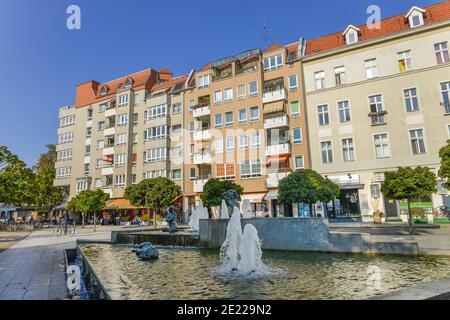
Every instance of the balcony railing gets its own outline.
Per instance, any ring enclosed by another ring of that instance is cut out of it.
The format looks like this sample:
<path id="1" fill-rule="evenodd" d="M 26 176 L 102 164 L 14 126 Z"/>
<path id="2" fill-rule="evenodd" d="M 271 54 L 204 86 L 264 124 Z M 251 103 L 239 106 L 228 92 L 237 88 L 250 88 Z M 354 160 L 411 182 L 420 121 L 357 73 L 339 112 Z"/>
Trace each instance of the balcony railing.
<path id="1" fill-rule="evenodd" d="M 272 89 L 266 90 L 264 91 L 263 96 L 263 103 L 269 103 L 281 100 L 285 100 L 286 98 L 286 90 L 283 88 L 279 88 L 281 89 L 270 90 Z"/>
<path id="2" fill-rule="evenodd" d="M 197 179 L 193 181 L 194 187 L 194 192 L 198 193 L 202 193 L 204 189 L 205 184 L 209 181 L 209 178 L 205 178 L 207 179 Z"/>
<path id="3" fill-rule="evenodd" d="M 193 163 L 196 165 L 207 164 L 211 164 L 212 162 L 211 158 L 211 154 L 209 153 L 204 153 L 202 154 L 195 154 L 193 158 Z"/>
<path id="4" fill-rule="evenodd" d="M 266 129 L 270 129 L 284 127 L 288 127 L 289 125 L 289 119 L 287 115 L 278 115 L 276 116 L 269 116 L 264 119 L 264 128 Z"/>
<path id="5" fill-rule="evenodd" d="M 209 116 L 211 113 L 210 105 L 208 104 L 200 104 L 198 105 L 193 107 L 193 115 L 195 118 L 206 117 L 204 116 Z"/>
<path id="6" fill-rule="evenodd" d="M 205 129 L 198 131 L 194 132 L 194 133 L 193 137 L 194 141 L 207 141 L 211 139 L 211 133 L 210 129 Z"/>
<path id="7" fill-rule="evenodd" d="M 267 188 L 278 188 L 279 182 L 280 181 L 288 176 L 291 172 L 281 172 L 279 173 L 268 173 L 267 176 Z"/>
<path id="8" fill-rule="evenodd" d="M 290 154 L 291 152 L 291 148 L 289 143 L 282 143 L 284 144 L 279 144 L 268 146 L 266 148 L 266 156 L 274 156 L 284 154 Z"/>
<path id="9" fill-rule="evenodd" d="M 385 117 L 385 116 L 387 113 L 386 111 L 383 111 L 379 112 L 375 112 L 369 113 L 369 117 L 371 118 L 372 126 L 374 126 L 386 124 Z"/>

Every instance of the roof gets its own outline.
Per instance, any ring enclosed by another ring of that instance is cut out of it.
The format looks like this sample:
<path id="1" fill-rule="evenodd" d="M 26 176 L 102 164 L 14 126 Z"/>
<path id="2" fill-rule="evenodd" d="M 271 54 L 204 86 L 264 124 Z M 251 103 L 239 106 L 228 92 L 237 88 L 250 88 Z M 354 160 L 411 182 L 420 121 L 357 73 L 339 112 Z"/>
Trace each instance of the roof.
<path id="1" fill-rule="evenodd" d="M 176 78 L 172 78 L 171 80 L 157 84 L 152 87 L 151 91 L 154 92 L 167 89 L 168 90 L 174 88 L 178 83 L 182 83 L 186 81 L 188 77 L 188 75 L 184 75 Z"/>
<path id="2" fill-rule="evenodd" d="M 407 13 L 402 13 L 402 14 L 382 20 L 381 21 L 381 28 L 372 30 L 366 25 L 359 26 L 360 31 L 359 38 L 359 42 L 378 38 L 399 32 L 410 28 L 408 21 L 405 17 Z M 336 33 L 307 41 L 306 55 L 310 55 L 342 47 L 346 45 L 345 38 L 342 33 L 342 31 Z M 424 20 L 425 24 L 428 24 L 445 20 L 450 19 L 450 1 L 446 1 L 431 6 L 425 7 L 426 12 L 424 16 Z"/>
<path id="3" fill-rule="evenodd" d="M 133 209 L 137 209 L 137 207 L 135 207 L 132 205 L 130 203 L 127 199 L 123 198 L 119 198 L 117 199 L 111 200 L 110 202 L 106 204 L 105 209 L 108 210 L 120 210 Z"/>
<path id="4" fill-rule="evenodd" d="M 264 50 L 264 53 L 266 53 L 277 50 L 283 47 L 281 45 L 277 43 L 274 43 L 270 45 Z"/>

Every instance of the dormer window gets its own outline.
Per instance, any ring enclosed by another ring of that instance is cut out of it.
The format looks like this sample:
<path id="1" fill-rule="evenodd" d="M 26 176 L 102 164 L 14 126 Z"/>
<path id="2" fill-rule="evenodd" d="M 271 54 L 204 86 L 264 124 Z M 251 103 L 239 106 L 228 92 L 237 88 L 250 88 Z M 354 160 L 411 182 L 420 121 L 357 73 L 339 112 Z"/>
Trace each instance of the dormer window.
<path id="1" fill-rule="evenodd" d="M 104 86 L 101 90 L 100 94 L 102 95 L 100 96 L 105 96 L 107 93 L 107 88 L 105 87 Z"/>
<path id="2" fill-rule="evenodd" d="M 343 34 L 345 36 L 346 44 L 349 45 L 357 43 L 359 41 L 359 37 L 358 34 L 360 30 L 360 29 L 352 25 L 349 25 Z"/>
<path id="3" fill-rule="evenodd" d="M 132 83 L 131 79 L 127 79 L 125 83 L 125 88 L 130 88 L 132 84 Z"/>
<path id="4" fill-rule="evenodd" d="M 423 25 L 424 25 L 424 15 L 426 11 L 426 10 L 423 9 L 415 6 L 413 6 L 406 16 L 407 20 L 408 19 L 410 27 L 413 28 L 419 27 Z"/>

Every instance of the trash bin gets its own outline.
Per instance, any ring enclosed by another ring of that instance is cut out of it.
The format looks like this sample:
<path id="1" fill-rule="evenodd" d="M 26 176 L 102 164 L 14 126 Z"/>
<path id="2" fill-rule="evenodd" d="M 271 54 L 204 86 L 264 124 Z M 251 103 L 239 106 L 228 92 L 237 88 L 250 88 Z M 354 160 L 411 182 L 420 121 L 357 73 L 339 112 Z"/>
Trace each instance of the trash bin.
<path id="1" fill-rule="evenodd" d="M 374 223 L 377 224 L 381 224 L 382 222 L 383 213 L 379 210 L 375 211 L 373 215 L 374 217 Z"/>

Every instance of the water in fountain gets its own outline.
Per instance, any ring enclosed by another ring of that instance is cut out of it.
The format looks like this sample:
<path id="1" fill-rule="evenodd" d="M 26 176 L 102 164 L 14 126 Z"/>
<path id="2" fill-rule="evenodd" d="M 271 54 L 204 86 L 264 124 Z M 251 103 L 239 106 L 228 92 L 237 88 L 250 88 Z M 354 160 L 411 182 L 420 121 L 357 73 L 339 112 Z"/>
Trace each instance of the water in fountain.
<path id="1" fill-rule="evenodd" d="M 190 230 L 194 231 L 198 231 L 199 229 L 199 215 L 198 208 L 194 208 L 194 206 L 191 206 L 191 214 L 189 222 L 189 226 Z"/>
<path id="2" fill-rule="evenodd" d="M 250 206 L 250 202 L 247 198 L 246 200 L 243 200 L 242 205 L 242 218 L 245 219 L 251 219 L 252 217 L 252 215 Z"/>
<path id="3" fill-rule="evenodd" d="M 242 237 L 242 230 L 239 209 L 235 207 L 232 215 L 227 227 L 226 238 L 221 248 L 220 255 L 222 262 L 221 269 L 226 272 L 232 272 L 237 270 L 240 258 L 239 251 L 241 241 Z"/>
<path id="4" fill-rule="evenodd" d="M 229 215 L 228 208 L 226 204 L 226 201 L 224 200 L 222 200 L 220 211 L 220 219 L 229 219 Z"/>
<path id="5" fill-rule="evenodd" d="M 250 275 L 251 273 L 261 271 L 265 267 L 262 262 L 262 257 L 261 242 L 258 236 L 256 228 L 252 224 L 247 224 L 244 229 L 243 235 L 241 240 L 240 249 L 240 260 L 238 266 L 238 271 L 240 275 Z"/>

